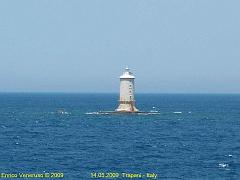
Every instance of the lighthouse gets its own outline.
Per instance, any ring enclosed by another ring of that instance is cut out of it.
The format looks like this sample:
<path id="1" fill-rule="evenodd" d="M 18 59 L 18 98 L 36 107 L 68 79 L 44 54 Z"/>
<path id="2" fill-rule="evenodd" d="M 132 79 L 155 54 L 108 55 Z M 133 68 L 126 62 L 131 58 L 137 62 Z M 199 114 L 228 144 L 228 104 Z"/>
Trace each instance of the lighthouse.
<path id="1" fill-rule="evenodd" d="M 114 111 L 121 112 L 136 112 L 140 111 L 135 107 L 134 90 L 135 92 L 134 81 L 135 77 L 134 77 L 132 73 L 131 73 L 129 68 L 125 68 L 125 69 L 124 73 L 120 76 L 120 94 L 119 105 L 117 109 Z"/>

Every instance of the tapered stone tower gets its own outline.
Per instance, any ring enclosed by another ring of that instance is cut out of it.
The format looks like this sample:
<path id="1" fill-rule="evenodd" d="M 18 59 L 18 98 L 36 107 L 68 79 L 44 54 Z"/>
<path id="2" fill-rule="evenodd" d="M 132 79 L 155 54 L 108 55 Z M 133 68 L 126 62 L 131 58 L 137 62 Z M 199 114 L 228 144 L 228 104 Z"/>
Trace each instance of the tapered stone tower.
<path id="1" fill-rule="evenodd" d="M 120 96 L 119 105 L 117 109 L 114 111 L 121 112 L 136 112 L 140 111 L 135 107 L 134 90 L 135 90 L 134 84 L 134 80 L 135 78 L 132 73 L 131 73 L 129 68 L 125 68 L 125 70 L 122 76 L 120 76 Z"/>

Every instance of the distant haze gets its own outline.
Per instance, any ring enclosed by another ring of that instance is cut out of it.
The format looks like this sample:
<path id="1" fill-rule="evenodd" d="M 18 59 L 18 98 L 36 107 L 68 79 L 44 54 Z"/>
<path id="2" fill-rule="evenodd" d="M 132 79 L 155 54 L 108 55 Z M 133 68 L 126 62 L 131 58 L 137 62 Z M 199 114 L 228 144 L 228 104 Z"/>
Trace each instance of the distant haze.
<path id="1" fill-rule="evenodd" d="M 116 1 L 108 0 L 3 0 L 0 3 L 0 92 L 7 92 L 115 92 L 119 92 L 119 77 L 126 66 L 130 68 L 136 77 L 136 93 L 240 93 L 240 0 L 224 0 L 122 0 Z"/>

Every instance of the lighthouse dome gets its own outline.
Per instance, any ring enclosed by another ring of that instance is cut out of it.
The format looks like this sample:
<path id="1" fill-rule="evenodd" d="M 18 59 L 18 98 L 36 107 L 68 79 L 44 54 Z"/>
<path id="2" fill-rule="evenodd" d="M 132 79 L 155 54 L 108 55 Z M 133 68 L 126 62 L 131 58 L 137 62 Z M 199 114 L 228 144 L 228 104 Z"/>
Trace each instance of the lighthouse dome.
<path id="1" fill-rule="evenodd" d="M 135 78 L 132 73 L 131 73 L 129 68 L 127 67 L 126 67 L 124 72 L 120 77 L 120 79 L 134 79 Z"/>

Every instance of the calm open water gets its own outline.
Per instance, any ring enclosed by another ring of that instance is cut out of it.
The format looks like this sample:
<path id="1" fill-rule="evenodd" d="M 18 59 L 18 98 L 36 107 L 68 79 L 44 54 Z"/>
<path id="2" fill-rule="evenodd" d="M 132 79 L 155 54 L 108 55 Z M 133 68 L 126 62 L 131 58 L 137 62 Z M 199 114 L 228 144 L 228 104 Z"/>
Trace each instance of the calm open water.
<path id="1" fill-rule="evenodd" d="M 140 110 L 149 111 L 154 107 L 162 114 L 156 115 L 97 115 L 84 113 L 105 110 L 114 110 L 117 106 L 118 94 L 29 94 L 1 93 L 0 100 L 0 173 L 30 173 L 63 172 L 66 179 L 91 179 L 90 172 L 147 173 L 154 173 L 158 175 L 158 179 L 240 179 L 240 95 L 160 95 L 140 94 L 136 96 L 137 106 Z"/>

